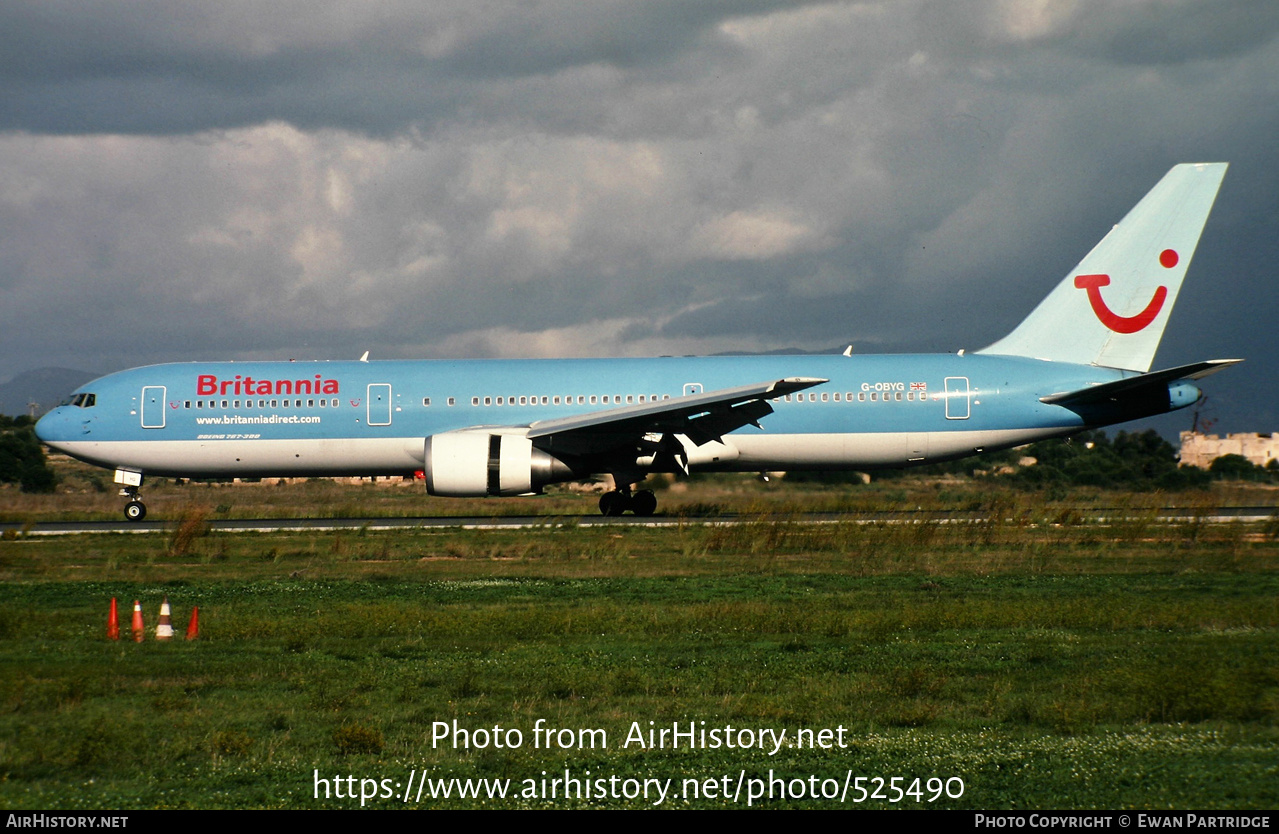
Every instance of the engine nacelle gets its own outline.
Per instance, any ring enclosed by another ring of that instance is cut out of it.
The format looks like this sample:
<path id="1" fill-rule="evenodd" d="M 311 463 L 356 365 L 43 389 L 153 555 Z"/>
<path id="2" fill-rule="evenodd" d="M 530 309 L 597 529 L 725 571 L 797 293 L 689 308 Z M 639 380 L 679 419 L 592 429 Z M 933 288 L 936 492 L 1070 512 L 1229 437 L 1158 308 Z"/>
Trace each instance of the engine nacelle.
<path id="1" fill-rule="evenodd" d="M 432 495 L 456 497 L 505 496 L 526 494 L 540 491 L 547 484 L 574 479 L 575 474 L 566 464 L 542 450 L 535 448 L 529 438 L 514 434 L 501 434 L 478 429 L 443 433 L 425 438 L 424 457 L 424 470 L 427 492 Z"/>

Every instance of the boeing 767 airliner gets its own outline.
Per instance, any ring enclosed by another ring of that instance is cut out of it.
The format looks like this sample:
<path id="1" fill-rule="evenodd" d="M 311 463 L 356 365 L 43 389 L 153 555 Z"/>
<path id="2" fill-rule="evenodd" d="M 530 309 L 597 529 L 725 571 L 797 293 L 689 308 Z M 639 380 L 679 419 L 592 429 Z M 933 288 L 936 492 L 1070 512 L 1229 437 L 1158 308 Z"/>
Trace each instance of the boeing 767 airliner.
<path id="1" fill-rule="evenodd" d="M 132 521 L 146 516 L 139 492 L 146 475 L 203 478 L 282 476 L 397 475 L 424 474 L 427 493 L 443 496 L 498 496 L 537 493 L 549 484 L 609 473 L 618 487 L 599 501 L 605 515 L 654 513 L 655 496 L 632 488 L 652 472 L 795 470 L 892 468 L 952 459 L 1184 408 L 1202 397 L 1194 381 L 1239 360 L 1213 360 L 1150 372 L 1155 353 L 1227 166 L 1217 163 L 1175 166 L 1012 333 L 980 351 L 950 355 L 688 357 L 641 359 L 184 363 L 156 365 L 118 372 L 88 383 L 37 422 L 36 432 L 46 445 L 114 471 Z"/>

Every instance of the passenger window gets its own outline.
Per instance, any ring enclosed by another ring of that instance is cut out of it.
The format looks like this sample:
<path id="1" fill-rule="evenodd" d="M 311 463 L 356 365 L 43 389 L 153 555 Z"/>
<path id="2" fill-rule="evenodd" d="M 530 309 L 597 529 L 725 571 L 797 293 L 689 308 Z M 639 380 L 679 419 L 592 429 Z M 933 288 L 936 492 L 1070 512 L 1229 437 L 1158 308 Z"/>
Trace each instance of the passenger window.
<path id="1" fill-rule="evenodd" d="M 451 407 L 455 405 L 456 401 L 457 400 L 453 397 L 448 397 L 447 400 L 447 405 Z"/>
<path id="2" fill-rule="evenodd" d="M 589 398 L 589 404 L 593 405 L 597 403 L 597 396 L 595 395 L 590 395 Z"/>

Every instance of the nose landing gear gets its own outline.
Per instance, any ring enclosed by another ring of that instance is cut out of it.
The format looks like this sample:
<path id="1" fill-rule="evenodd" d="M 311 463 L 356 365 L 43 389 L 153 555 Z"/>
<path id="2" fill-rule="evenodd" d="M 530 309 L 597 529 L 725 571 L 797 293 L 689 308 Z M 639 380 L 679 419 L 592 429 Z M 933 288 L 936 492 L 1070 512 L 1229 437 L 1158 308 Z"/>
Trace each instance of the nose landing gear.
<path id="1" fill-rule="evenodd" d="M 124 511 L 125 518 L 130 521 L 140 521 L 144 519 L 147 511 L 144 503 L 135 497 L 134 500 L 130 500 L 125 506 Z"/>
<path id="2" fill-rule="evenodd" d="M 143 475 L 140 471 L 117 469 L 114 478 L 115 482 L 121 485 L 120 495 L 130 498 L 124 509 L 124 515 L 127 520 L 133 522 L 141 521 L 145 518 L 147 510 L 140 497 L 140 489 L 143 479 Z"/>

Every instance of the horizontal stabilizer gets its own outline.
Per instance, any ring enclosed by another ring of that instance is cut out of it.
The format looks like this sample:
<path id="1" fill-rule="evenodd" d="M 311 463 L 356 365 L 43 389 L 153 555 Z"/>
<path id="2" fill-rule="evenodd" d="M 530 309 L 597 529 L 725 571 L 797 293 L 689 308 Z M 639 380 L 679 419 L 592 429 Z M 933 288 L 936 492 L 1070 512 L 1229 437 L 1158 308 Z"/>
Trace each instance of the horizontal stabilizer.
<path id="1" fill-rule="evenodd" d="M 1111 382 L 1096 385 L 1074 391 L 1057 393 L 1039 398 L 1043 403 L 1067 406 L 1092 404 L 1116 400 L 1125 395 L 1147 387 L 1182 380 L 1200 379 L 1242 361 L 1241 359 L 1220 359 L 1205 361 L 1144 374 Z"/>

